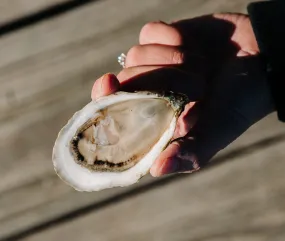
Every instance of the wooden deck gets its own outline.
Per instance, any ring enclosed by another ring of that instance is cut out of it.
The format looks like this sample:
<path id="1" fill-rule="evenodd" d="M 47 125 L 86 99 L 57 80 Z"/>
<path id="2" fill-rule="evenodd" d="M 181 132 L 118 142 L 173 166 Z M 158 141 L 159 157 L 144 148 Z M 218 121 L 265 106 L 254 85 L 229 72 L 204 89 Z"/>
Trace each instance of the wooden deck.
<path id="1" fill-rule="evenodd" d="M 221 11 L 245 12 L 245 8 L 249 0 L 135 0 L 104 0 L 82 1 L 79 5 L 73 1 L 55 0 L 5 0 L 0 3 L 0 165 L 0 240 L 86 240 L 106 241 L 117 240 L 150 240 L 237 241 L 278 241 L 285 240 L 285 185 L 284 178 L 285 164 L 284 160 L 285 129 L 283 124 L 277 122 L 274 114 L 254 126 L 244 135 L 217 156 L 213 166 L 195 175 L 178 175 L 161 178 L 146 177 L 139 183 L 127 188 L 119 188 L 93 193 L 79 193 L 65 185 L 54 173 L 51 161 L 52 146 L 59 130 L 74 112 L 90 101 L 90 90 L 94 80 L 105 72 L 118 72 L 119 66 L 116 62 L 117 55 L 137 43 L 139 30 L 146 22 L 160 19 L 167 21 Z"/>

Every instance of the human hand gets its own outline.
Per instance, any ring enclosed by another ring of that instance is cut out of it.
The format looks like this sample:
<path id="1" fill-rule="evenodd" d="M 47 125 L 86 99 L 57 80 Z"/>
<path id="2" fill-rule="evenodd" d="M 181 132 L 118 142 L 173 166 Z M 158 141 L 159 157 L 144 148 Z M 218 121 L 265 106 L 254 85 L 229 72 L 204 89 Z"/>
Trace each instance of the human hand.
<path id="1" fill-rule="evenodd" d="M 195 170 L 193 163 L 198 163 L 202 167 L 219 151 L 232 142 L 253 124 L 271 112 L 273 107 L 269 90 L 258 57 L 259 52 L 249 19 L 246 15 L 232 14 L 218 14 L 175 22 L 169 25 L 162 23 L 150 23 L 143 27 L 140 36 L 140 45 L 134 47 L 127 53 L 126 66 L 117 76 L 107 74 L 95 82 L 92 92 L 92 99 L 121 90 L 127 91 L 142 90 L 169 90 L 187 94 L 191 101 L 186 107 L 179 119 L 174 138 L 178 138 L 168 146 L 155 162 L 151 169 L 151 175 L 158 176 L 175 172 L 191 172 Z"/>

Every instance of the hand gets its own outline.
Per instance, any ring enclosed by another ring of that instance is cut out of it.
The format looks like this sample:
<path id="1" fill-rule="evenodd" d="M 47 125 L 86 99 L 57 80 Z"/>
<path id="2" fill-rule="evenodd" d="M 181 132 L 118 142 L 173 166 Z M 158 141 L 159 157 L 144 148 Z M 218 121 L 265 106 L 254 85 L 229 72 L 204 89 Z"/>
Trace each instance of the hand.
<path id="1" fill-rule="evenodd" d="M 186 107 L 179 119 L 174 138 L 178 138 L 164 150 L 151 168 L 151 175 L 158 176 L 175 172 L 192 172 L 207 164 L 214 155 L 233 141 L 253 124 L 274 110 L 269 90 L 258 55 L 259 51 L 249 19 L 246 15 L 234 14 L 215 14 L 176 22 L 169 25 L 161 22 L 149 23 L 142 28 L 140 35 L 140 45 L 131 48 L 127 55 L 125 68 L 116 76 L 109 74 L 105 75 L 95 82 L 92 92 L 92 100 L 104 95 L 108 95 L 119 90 L 127 91 L 142 90 L 169 90 L 187 94 L 191 101 Z M 194 163 L 200 164 L 198 168 Z"/>

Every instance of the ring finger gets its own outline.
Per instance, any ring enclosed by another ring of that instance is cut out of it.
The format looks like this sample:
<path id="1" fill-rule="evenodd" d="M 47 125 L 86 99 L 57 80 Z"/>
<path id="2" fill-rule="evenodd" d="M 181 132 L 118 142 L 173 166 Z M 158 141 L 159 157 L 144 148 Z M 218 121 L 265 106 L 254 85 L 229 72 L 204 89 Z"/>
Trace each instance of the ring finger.
<path id="1" fill-rule="evenodd" d="M 139 66 L 152 65 L 158 65 L 162 66 L 169 65 L 176 65 L 183 64 L 184 62 L 184 54 L 180 49 L 179 47 L 154 44 L 149 44 L 147 45 L 138 45 L 131 48 L 128 52 L 126 57 L 125 66 L 127 68 Z"/>

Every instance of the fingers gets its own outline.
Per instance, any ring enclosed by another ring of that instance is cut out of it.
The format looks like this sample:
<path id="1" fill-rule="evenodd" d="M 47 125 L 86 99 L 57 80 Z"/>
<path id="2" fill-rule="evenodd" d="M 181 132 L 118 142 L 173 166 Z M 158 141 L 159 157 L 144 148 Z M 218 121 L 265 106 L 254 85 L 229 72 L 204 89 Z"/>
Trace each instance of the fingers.
<path id="1" fill-rule="evenodd" d="M 197 158 L 193 152 L 190 151 L 192 150 L 187 148 L 190 146 L 192 141 L 191 139 L 185 139 L 184 142 L 180 142 L 176 141 L 170 144 L 166 149 L 159 157 L 155 162 L 150 170 L 151 175 L 155 177 L 158 177 L 167 174 L 175 173 L 180 172 L 192 172 L 196 171 L 200 169 Z M 190 143 L 185 144 L 183 143 L 188 142 Z"/>
<path id="2" fill-rule="evenodd" d="M 195 49 L 190 51 L 183 48 L 179 46 L 170 46 L 155 44 L 149 44 L 145 45 L 137 45 L 131 48 L 128 52 L 126 58 L 125 64 L 126 68 L 129 68 L 139 66 L 173 66 L 181 68 L 179 69 L 184 69 L 189 72 L 193 72 L 205 75 L 208 71 L 210 67 L 209 66 L 207 58 L 200 54 L 197 54 Z"/>
<path id="3" fill-rule="evenodd" d="M 112 74 L 107 74 L 103 76 L 95 82 L 92 89 L 91 98 L 96 99 L 102 96 L 108 95 L 114 93 L 120 89 L 124 91 L 130 92 L 142 90 L 157 91 L 168 91 L 179 92 L 187 94 L 190 100 L 197 100 L 201 99 L 204 93 L 204 86 L 205 82 L 203 77 L 195 74 L 187 73 L 181 70 L 172 67 L 150 66 L 140 66 L 138 67 L 133 67 L 124 69 L 119 73 L 117 77 Z"/>
<path id="4" fill-rule="evenodd" d="M 177 123 L 176 128 L 173 139 L 177 139 L 166 148 L 155 162 L 152 167 L 150 171 L 152 176 L 157 177 L 167 174 L 178 172 L 192 172 L 196 171 L 200 169 L 197 158 L 192 149 L 193 139 L 188 137 L 184 137 L 193 127 L 197 120 L 198 116 L 198 108 L 194 108 L 198 105 L 192 102 L 187 104 L 184 111 L 180 116 Z"/>
<path id="5" fill-rule="evenodd" d="M 197 122 L 187 135 L 186 137 L 178 139 L 168 146 L 167 148 L 159 157 L 155 162 L 151 169 L 151 174 L 156 177 L 172 173 L 192 172 L 197 170 L 206 165 L 208 162 L 214 155 L 227 146 L 249 128 L 252 123 L 247 122 L 243 116 L 232 110 L 214 105 L 208 105 L 199 117 Z"/>
<path id="6" fill-rule="evenodd" d="M 138 66 L 134 67 L 126 68 L 119 72 L 119 73 L 117 76 L 118 79 L 121 84 L 124 84 L 124 82 L 127 82 L 133 79 L 137 76 L 143 75 L 143 74 L 151 72 L 163 68 L 162 66 Z"/>
<path id="7" fill-rule="evenodd" d="M 146 45 L 138 45 L 133 47 L 128 51 L 125 64 L 127 68 L 130 67 L 140 66 L 145 65 L 173 65 L 182 64 L 184 61 L 184 55 L 182 51 L 177 47 L 173 46 L 160 45 L 154 44 L 150 44 Z"/>
<path id="8" fill-rule="evenodd" d="M 141 45 L 150 44 L 157 44 L 173 46 L 178 46 L 182 45 L 182 37 L 178 30 L 174 27 L 162 22 L 150 22 L 145 25 L 142 29 L 140 33 L 139 41 Z"/>
<path id="9" fill-rule="evenodd" d="M 204 93 L 204 89 L 205 82 L 202 76 L 190 73 L 185 72 L 176 68 L 170 67 L 144 66 L 140 66 L 138 67 L 126 68 L 119 73 L 118 78 L 121 84 L 121 90 L 128 91 L 148 90 L 151 91 L 170 91 L 183 93 L 187 94 L 190 100 L 196 100 L 201 99 Z"/>
<path id="10" fill-rule="evenodd" d="M 182 38 L 179 32 L 173 27 L 165 23 L 161 22 L 150 22 L 143 27 L 140 33 L 140 45 L 135 46 L 129 50 L 126 60 L 126 67 L 131 67 L 143 65 L 171 65 L 180 64 L 184 62 L 184 56 L 182 51 L 177 47 L 182 45 Z"/>
<path id="11" fill-rule="evenodd" d="M 197 108 L 197 102 L 190 102 L 185 106 L 184 110 L 179 117 L 177 123 L 174 135 L 173 134 L 173 139 L 175 139 L 183 137 L 187 135 L 187 134 L 193 127 L 197 121 L 197 119 L 199 115 L 199 108 Z"/>
<path id="12" fill-rule="evenodd" d="M 102 77 L 95 81 L 91 93 L 91 99 L 94 100 L 100 97 L 107 95 L 109 95 L 119 90 L 120 84 L 116 76 L 112 74 L 106 74 L 102 76 Z"/>

